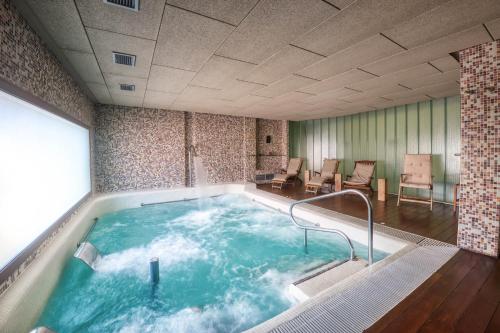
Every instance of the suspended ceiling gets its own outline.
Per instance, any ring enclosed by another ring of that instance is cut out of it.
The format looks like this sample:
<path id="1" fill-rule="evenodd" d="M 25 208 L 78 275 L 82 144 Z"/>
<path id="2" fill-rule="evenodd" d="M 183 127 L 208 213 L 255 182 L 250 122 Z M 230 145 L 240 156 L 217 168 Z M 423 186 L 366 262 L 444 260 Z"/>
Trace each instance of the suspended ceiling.
<path id="1" fill-rule="evenodd" d="M 138 12 L 106 4 L 103 0 L 14 0 L 21 12 L 92 98 L 99 103 L 279 119 L 300 120 L 349 114 L 458 94 L 459 67 L 455 52 L 468 47 L 500 38 L 500 0 L 357 0 L 142 0 Z M 136 55 L 136 65 L 132 67 L 112 63 L 112 51 Z M 134 84 L 135 92 L 120 91 L 120 84 Z"/>

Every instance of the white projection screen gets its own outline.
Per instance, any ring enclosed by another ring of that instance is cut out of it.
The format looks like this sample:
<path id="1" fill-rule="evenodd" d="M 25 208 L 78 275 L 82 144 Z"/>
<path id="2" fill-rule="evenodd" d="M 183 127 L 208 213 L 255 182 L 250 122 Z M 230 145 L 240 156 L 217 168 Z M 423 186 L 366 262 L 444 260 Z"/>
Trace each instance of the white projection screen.
<path id="1" fill-rule="evenodd" d="M 0 90 L 0 270 L 4 268 L 38 237 L 58 220 L 91 191 L 89 130 L 54 114 L 8 94 Z"/>

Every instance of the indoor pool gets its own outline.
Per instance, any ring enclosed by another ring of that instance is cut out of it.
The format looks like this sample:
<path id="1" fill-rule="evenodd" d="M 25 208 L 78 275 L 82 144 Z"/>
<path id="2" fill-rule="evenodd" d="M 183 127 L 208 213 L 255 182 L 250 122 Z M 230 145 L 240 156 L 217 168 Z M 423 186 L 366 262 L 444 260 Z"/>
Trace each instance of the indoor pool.
<path id="1" fill-rule="evenodd" d="M 77 259 L 72 258 L 67 264 L 60 280 L 37 324 L 49 327 L 59 332 L 240 332 L 273 317 L 293 305 L 295 301 L 287 293 L 288 285 L 305 272 L 323 263 L 348 257 L 349 251 L 345 241 L 336 235 L 310 232 L 308 251 L 304 252 L 302 231 L 292 225 L 287 215 L 258 204 L 241 195 L 224 195 L 219 197 L 146 206 L 107 214 L 100 218 L 87 239 L 98 248 L 102 256 L 94 271 Z M 153 287 L 149 278 L 149 259 L 158 256 L 160 263 L 160 282 Z M 366 258 L 366 247 L 355 243 L 357 255 Z M 375 251 L 374 256 L 377 261 L 387 254 Z"/>

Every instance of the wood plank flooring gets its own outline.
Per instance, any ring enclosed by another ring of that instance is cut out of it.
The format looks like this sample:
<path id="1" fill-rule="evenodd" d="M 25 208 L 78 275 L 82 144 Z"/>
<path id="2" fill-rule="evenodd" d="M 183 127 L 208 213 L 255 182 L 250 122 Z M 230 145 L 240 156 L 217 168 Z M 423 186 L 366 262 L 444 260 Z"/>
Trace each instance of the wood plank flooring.
<path id="1" fill-rule="evenodd" d="M 456 255 L 406 298 L 366 331 L 370 333 L 381 332 L 458 332 L 462 333 L 489 332 L 500 333 L 500 260 L 460 249 Z M 377 201 L 375 193 L 371 197 L 374 210 L 374 221 L 399 229 L 450 243 L 456 244 L 457 230 L 457 218 L 450 205 L 436 203 L 432 212 L 424 205 L 404 203 L 397 207 L 397 197 L 389 196 L 386 202 Z M 318 206 L 361 218 L 366 218 L 366 210 L 361 200 L 353 196 L 317 201 Z M 304 193 L 302 186 L 290 186 L 281 191 L 272 189 L 270 185 L 258 185 L 259 189 L 299 200 L 314 195 Z"/>

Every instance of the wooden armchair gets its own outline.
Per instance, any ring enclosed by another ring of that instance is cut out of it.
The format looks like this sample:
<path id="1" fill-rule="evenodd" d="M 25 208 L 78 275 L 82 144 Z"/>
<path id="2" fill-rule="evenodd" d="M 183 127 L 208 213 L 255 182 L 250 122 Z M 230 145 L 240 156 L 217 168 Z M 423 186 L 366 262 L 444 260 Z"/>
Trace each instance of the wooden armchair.
<path id="1" fill-rule="evenodd" d="M 355 161 L 355 165 L 354 170 L 352 176 L 348 175 L 347 180 L 343 182 L 345 188 L 351 188 L 363 190 L 368 190 L 371 194 L 373 191 L 371 184 L 375 167 L 376 161 L 364 160 Z"/>
<path id="2" fill-rule="evenodd" d="M 400 181 L 397 206 L 398 205 L 399 207 L 400 201 L 404 201 L 429 204 L 432 211 L 433 199 L 432 166 L 432 158 L 431 154 L 406 154 L 404 162 L 404 172 L 400 177 Z M 429 190 L 430 194 L 429 199 L 424 199 L 416 197 L 412 197 L 404 195 L 404 188 L 412 188 Z"/>
<path id="3" fill-rule="evenodd" d="M 334 184 L 334 178 L 337 171 L 339 165 L 339 161 L 335 159 L 324 159 L 323 166 L 321 172 L 315 171 L 312 178 L 307 181 L 305 185 L 305 191 L 312 193 L 317 194 L 321 188 L 324 184 L 328 184 L 330 193 L 332 190 L 332 184 Z"/>
<path id="4" fill-rule="evenodd" d="M 282 189 L 284 185 L 290 183 L 295 184 L 298 179 L 300 182 L 299 174 L 302 166 L 303 160 L 302 158 L 291 158 L 288 165 L 288 169 L 281 169 L 279 174 L 275 175 L 271 182 L 273 188 Z"/>

